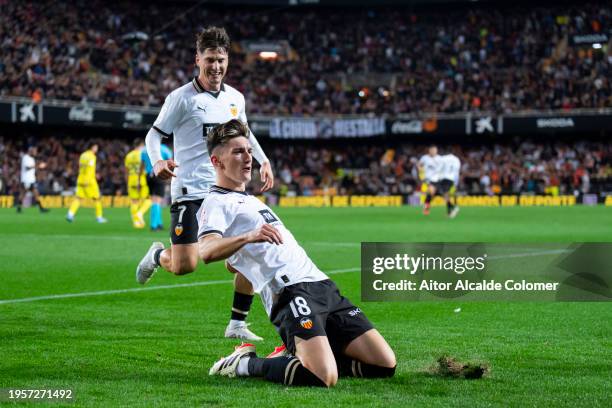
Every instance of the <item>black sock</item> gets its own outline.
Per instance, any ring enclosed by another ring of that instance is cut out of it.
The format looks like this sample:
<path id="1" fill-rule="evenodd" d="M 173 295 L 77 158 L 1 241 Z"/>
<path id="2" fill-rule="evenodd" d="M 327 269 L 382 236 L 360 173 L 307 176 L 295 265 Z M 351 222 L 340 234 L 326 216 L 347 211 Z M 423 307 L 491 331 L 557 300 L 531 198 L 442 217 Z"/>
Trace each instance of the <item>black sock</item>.
<path id="1" fill-rule="evenodd" d="M 427 193 L 425 201 L 426 204 L 429 204 L 431 201 L 432 197 L 430 193 Z"/>
<path id="2" fill-rule="evenodd" d="M 326 384 L 308 369 L 304 367 L 299 359 L 295 357 L 288 357 L 266 358 L 250 357 L 248 364 L 249 376 L 262 377 L 268 381 L 279 383 L 286 385 L 301 386 L 313 386 L 326 387 Z"/>
<path id="3" fill-rule="evenodd" d="M 233 304 L 231 316 L 231 319 L 234 320 L 244 321 L 249 313 L 254 296 L 240 293 L 235 290 L 234 295 Z"/>
<path id="4" fill-rule="evenodd" d="M 163 247 L 162 249 L 158 249 L 154 254 L 154 261 L 157 266 L 161 266 L 160 259 L 161 254 L 164 249 Z"/>
<path id="5" fill-rule="evenodd" d="M 450 214 L 454 207 L 455 206 L 451 203 L 450 198 L 447 202 L 447 213 Z"/>
<path id="6" fill-rule="evenodd" d="M 338 361 L 339 374 L 342 376 L 356 377 L 371 378 L 382 378 L 391 377 L 395 374 L 396 367 L 392 368 L 369 364 L 346 357 Z"/>

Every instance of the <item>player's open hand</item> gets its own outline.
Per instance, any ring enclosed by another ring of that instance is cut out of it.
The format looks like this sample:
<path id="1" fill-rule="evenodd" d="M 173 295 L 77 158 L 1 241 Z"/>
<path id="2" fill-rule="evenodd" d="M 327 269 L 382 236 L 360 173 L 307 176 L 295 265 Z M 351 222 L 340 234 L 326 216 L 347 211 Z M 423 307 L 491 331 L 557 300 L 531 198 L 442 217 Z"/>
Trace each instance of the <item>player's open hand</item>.
<path id="1" fill-rule="evenodd" d="M 274 178 L 270 163 L 269 161 L 261 164 L 260 171 L 261 180 L 263 184 L 261 191 L 262 193 L 269 190 L 273 187 L 274 183 Z"/>
<path id="2" fill-rule="evenodd" d="M 282 236 L 278 230 L 273 226 L 269 224 L 264 224 L 262 227 L 254 230 L 249 233 L 249 241 L 253 243 L 260 242 L 266 242 L 274 244 L 279 245 L 283 243 Z"/>
<path id="3" fill-rule="evenodd" d="M 167 160 L 160 160 L 155 163 L 154 168 L 154 172 L 155 176 L 163 180 L 168 180 L 172 177 L 176 177 L 176 174 L 172 171 L 176 168 L 179 167 L 172 158 Z"/>

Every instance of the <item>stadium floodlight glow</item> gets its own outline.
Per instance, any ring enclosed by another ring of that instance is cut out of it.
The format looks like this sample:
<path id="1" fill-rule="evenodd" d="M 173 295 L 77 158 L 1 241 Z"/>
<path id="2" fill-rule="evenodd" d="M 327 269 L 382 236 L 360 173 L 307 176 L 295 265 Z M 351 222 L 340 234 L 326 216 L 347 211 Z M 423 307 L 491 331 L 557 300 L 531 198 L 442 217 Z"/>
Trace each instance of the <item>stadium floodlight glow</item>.
<path id="1" fill-rule="evenodd" d="M 265 60 L 272 60 L 277 58 L 278 56 L 277 52 L 271 51 L 262 51 L 259 53 L 259 57 Z"/>
<path id="2" fill-rule="evenodd" d="M 600 49 L 602 48 L 602 44 L 598 43 L 595 43 L 591 46 L 595 49 Z"/>

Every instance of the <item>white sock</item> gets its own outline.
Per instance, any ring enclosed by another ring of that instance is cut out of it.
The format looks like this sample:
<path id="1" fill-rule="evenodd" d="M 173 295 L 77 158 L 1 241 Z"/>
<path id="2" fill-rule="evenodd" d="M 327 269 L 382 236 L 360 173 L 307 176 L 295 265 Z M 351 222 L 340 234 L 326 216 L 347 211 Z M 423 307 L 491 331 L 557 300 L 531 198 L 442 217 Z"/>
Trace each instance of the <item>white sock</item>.
<path id="1" fill-rule="evenodd" d="M 242 326 L 246 326 L 246 322 L 242 320 L 239 320 L 231 319 L 229 325 L 232 328 L 240 327 Z"/>
<path id="2" fill-rule="evenodd" d="M 250 359 L 251 358 L 247 356 L 240 358 L 238 365 L 236 369 L 236 375 L 239 376 L 249 376 L 248 369 L 248 363 Z"/>

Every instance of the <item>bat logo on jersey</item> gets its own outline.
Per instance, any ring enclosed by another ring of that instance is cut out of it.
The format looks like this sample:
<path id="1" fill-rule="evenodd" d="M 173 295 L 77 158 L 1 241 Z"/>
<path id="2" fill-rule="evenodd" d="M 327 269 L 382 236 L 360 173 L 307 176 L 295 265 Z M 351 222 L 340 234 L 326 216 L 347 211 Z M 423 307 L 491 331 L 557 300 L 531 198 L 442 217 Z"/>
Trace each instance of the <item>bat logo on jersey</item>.
<path id="1" fill-rule="evenodd" d="M 184 230 L 182 224 L 177 224 L 175 227 L 175 234 L 178 236 L 180 236 Z"/>
<path id="2" fill-rule="evenodd" d="M 230 104 L 230 112 L 233 117 L 236 117 L 238 114 L 238 107 L 234 104 Z"/>
<path id="3" fill-rule="evenodd" d="M 267 223 L 273 223 L 278 221 L 278 219 L 272 214 L 270 210 L 264 209 L 266 210 L 260 210 L 259 212 Z"/>
<path id="4" fill-rule="evenodd" d="M 303 318 L 300 320 L 300 324 L 303 328 L 307 329 L 311 329 L 312 328 L 314 324 L 312 320 L 311 319 L 306 317 L 307 318 Z"/>

